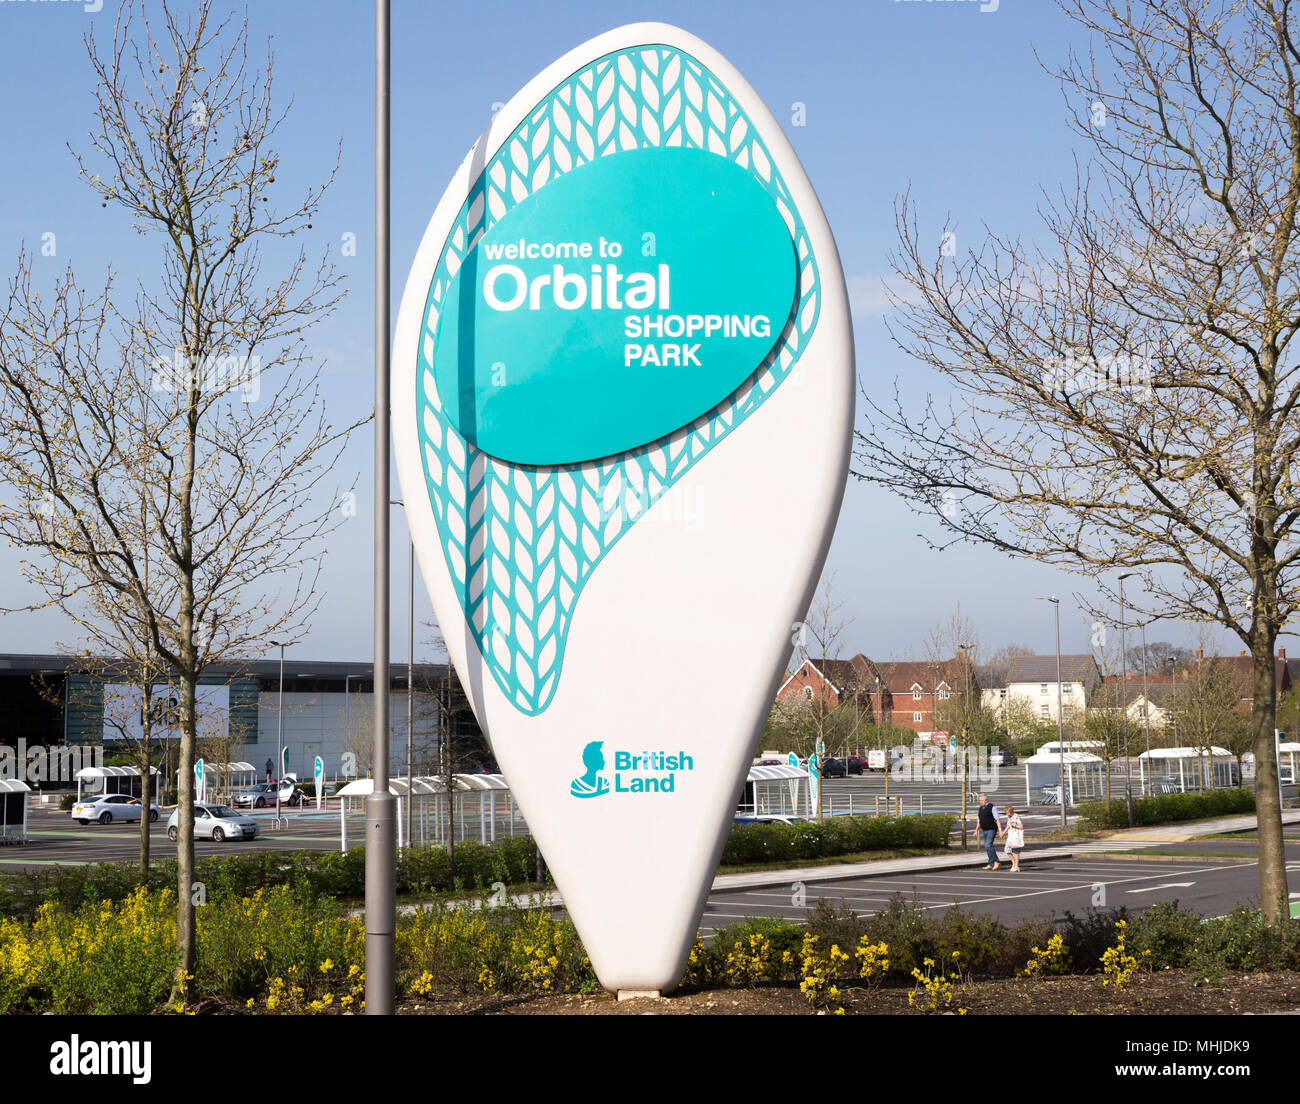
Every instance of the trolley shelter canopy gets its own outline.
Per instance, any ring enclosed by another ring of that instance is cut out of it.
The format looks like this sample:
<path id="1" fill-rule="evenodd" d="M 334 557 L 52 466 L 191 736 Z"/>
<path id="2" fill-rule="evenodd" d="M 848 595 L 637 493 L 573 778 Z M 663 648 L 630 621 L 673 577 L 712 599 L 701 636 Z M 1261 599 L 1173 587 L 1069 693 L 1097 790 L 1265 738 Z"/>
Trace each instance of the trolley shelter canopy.
<path id="1" fill-rule="evenodd" d="M 1140 777 L 1144 790 L 1148 773 L 1152 781 L 1175 782 L 1184 793 L 1189 785 L 1194 789 L 1232 786 L 1237 784 L 1235 756 L 1225 748 L 1213 746 L 1209 748 L 1185 747 L 1152 749 L 1138 755 Z"/>
<path id="2" fill-rule="evenodd" d="M 101 790 L 105 793 L 128 793 L 139 797 L 141 772 L 135 766 L 99 766 L 82 768 L 76 775 L 78 800 L 80 800 L 84 788 L 96 793 Z M 151 776 L 157 776 L 161 772 L 152 765 L 149 769 Z"/>
<path id="3" fill-rule="evenodd" d="M 1026 774 L 1026 804 L 1058 804 L 1061 798 L 1060 787 L 1064 781 L 1064 798 L 1067 804 L 1083 799 L 1100 796 L 1104 789 L 1104 762 L 1099 756 L 1085 751 L 1041 751 L 1022 761 Z M 1050 792 L 1056 786 L 1055 801 Z M 1066 775 L 1062 780 L 1062 765 Z"/>
<path id="4" fill-rule="evenodd" d="M 19 779 L 0 779 L 0 843 L 27 843 L 27 805 L 30 788 L 27 783 Z"/>

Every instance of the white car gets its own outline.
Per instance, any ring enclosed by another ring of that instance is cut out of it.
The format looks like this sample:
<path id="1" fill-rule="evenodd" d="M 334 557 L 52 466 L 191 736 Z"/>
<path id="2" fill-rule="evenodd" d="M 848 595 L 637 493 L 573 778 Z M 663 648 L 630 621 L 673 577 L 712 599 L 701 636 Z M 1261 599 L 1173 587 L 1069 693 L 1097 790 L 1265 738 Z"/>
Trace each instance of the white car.
<path id="1" fill-rule="evenodd" d="M 139 799 L 126 794 L 102 794 L 85 798 L 73 805 L 70 817 L 79 824 L 85 825 L 94 820 L 103 825 L 115 822 L 140 822 L 143 812 L 143 807 Z M 158 806 L 150 804 L 149 819 L 152 823 L 158 820 L 160 813 Z"/>
<path id="2" fill-rule="evenodd" d="M 255 819 L 238 813 L 227 806 L 217 804 L 195 803 L 194 808 L 194 838 L 207 838 L 219 843 L 229 839 L 255 839 L 258 831 L 258 823 Z M 172 813 L 167 825 L 167 836 L 173 841 L 177 840 L 179 808 Z"/>

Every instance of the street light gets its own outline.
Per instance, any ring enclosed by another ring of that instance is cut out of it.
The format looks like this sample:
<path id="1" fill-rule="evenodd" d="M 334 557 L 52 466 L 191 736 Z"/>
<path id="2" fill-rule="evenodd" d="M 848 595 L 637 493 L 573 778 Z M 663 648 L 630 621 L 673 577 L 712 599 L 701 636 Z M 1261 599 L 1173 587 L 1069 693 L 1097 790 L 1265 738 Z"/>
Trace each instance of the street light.
<path id="1" fill-rule="evenodd" d="M 1123 583 L 1125 579 L 1132 577 L 1135 573 L 1130 572 L 1118 576 L 1121 611 L 1121 633 L 1122 717 L 1126 780 L 1126 799 L 1127 823 L 1130 828 L 1135 825 L 1131 781 L 1131 763 L 1128 742 L 1127 709 L 1127 666 L 1125 608 Z"/>
<path id="2" fill-rule="evenodd" d="M 963 730 L 961 756 L 962 778 L 962 849 L 964 853 L 967 849 L 968 813 L 968 775 L 967 775 L 969 720 L 971 706 L 970 695 L 970 654 L 971 644 L 962 643 L 958 645 L 963 657 L 965 670 L 965 698 L 963 704 Z"/>
<path id="3" fill-rule="evenodd" d="M 284 649 L 295 642 L 272 641 L 271 645 L 280 648 L 278 705 L 277 718 L 277 751 L 276 772 L 277 776 L 276 801 L 276 812 L 277 822 L 281 815 L 281 796 L 283 785 L 283 742 L 282 737 L 283 715 L 284 661 Z"/>
<path id="4" fill-rule="evenodd" d="M 1148 663 L 1147 648 L 1145 636 L 1145 629 L 1148 622 L 1143 622 L 1141 626 L 1143 658 L 1143 673 L 1144 725 L 1147 757 L 1150 764 L 1150 721 L 1151 703 L 1149 697 L 1147 679 L 1147 669 Z"/>
<path id="5" fill-rule="evenodd" d="M 410 848 L 412 837 L 412 810 L 414 790 L 413 783 L 413 677 L 414 557 L 413 538 L 408 536 L 408 649 L 407 722 L 407 777 L 409 789 L 406 806 L 406 845 Z M 390 505 L 399 505 L 404 507 L 404 500 L 390 500 Z"/>
<path id="6" fill-rule="evenodd" d="M 1057 679 L 1057 703 L 1059 770 L 1059 797 L 1061 809 L 1061 827 L 1063 832 L 1067 829 L 1065 744 L 1063 734 L 1063 720 L 1060 641 L 1059 622 L 1059 597 L 1053 596 L 1040 596 L 1035 600 L 1046 600 L 1053 604 L 1055 611 L 1055 632 Z"/>

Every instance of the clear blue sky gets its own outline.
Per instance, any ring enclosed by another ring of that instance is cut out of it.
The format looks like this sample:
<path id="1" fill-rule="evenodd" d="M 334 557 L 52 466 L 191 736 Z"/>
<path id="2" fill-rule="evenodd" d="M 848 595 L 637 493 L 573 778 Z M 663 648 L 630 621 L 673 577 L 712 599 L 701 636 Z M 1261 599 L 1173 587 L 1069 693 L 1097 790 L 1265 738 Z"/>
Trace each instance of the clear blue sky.
<path id="1" fill-rule="evenodd" d="M 394 310 L 418 241 L 443 187 L 492 112 L 551 60 L 594 35 L 623 23 L 652 19 L 678 24 L 708 41 L 737 66 L 781 121 L 819 194 L 837 239 L 853 298 L 858 374 L 868 388 L 892 388 L 895 377 L 914 399 L 943 385 L 896 349 L 885 331 L 880 285 L 895 238 L 893 202 L 910 185 L 925 224 L 955 219 L 962 251 L 989 227 L 1002 234 L 1036 234 L 1038 189 L 1073 177 L 1073 142 L 1059 89 L 1034 56 L 1051 65 L 1087 42 L 1049 0 L 1002 0 L 992 12 L 973 0 L 894 0 L 593 3 L 478 0 L 473 4 L 395 0 L 393 5 L 392 236 Z M 277 92 L 294 106 L 280 136 L 286 194 L 327 169 L 341 140 L 342 170 L 313 227 L 321 248 L 356 234 L 357 256 L 335 258 L 349 278 L 349 300 L 313 334 L 312 353 L 328 362 L 324 397 L 338 415 L 371 406 L 372 6 L 356 0 L 250 5 L 251 38 L 273 43 Z M 111 266 L 132 279 L 145 273 L 150 249 L 112 207 L 106 210 L 79 180 L 64 142 L 85 149 L 93 82 L 82 39 L 91 27 L 102 40 L 111 37 L 116 2 L 92 14 L 80 2 L 0 2 L 0 101 L 5 103 L 0 179 L 0 272 L 8 279 L 21 241 L 39 248 L 42 233 L 57 234 L 57 258 L 44 261 L 50 279 L 69 262 L 90 286 Z M 1070 596 L 1092 591 L 1088 581 L 979 548 L 931 552 L 917 532 L 938 536 L 938 527 L 881 490 L 851 481 L 830 557 L 854 649 L 885 658 L 919 650 L 928 631 L 960 605 L 988 648 L 1016 640 L 1044 652 L 1052 650 L 1051 609 L 1032 595 L 1062 594 L 1062 647 L 1070 652 L 1088 649 L 1089 624 Z M 330 540 L 325 598 L 302 658 L 363 659 L 369 655 L 371 442 L 368 429 L 351 445 L 340 481 L 358 480 L 360 510 Z M 73 632 L 57 615 L 12 614 L 0 621 L 0 652 L 52 649 Z M 405 657 L 406 527 L 394 511 L 394 658 Z M 0 551 L 0 606 L 26 601 L 11 553 Z M 1152 629 L 1151 639 L 1190 640 L 1190 628 Z M 417 594 L 416 621 L 430 620 L 427 598 Z M 794 103 L 804 104 L 805 126 L 790 126 Z"/>

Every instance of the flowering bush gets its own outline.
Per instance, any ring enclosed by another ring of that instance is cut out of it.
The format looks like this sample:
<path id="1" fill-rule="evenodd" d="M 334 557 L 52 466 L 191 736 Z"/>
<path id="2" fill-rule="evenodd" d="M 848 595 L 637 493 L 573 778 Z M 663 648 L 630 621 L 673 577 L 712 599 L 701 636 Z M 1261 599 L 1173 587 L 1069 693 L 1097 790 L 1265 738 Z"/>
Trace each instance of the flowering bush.
<path id="1" fill-rule="evenodd" d="M 1063 935 L 1056 933 L 1048 940 L 1046 948 L 1032 947 L 1031 957 L 1020 974 L 1023 978 L 1031 978 L 1069 973 L 1070 955 L 1064 943 Z"/>

